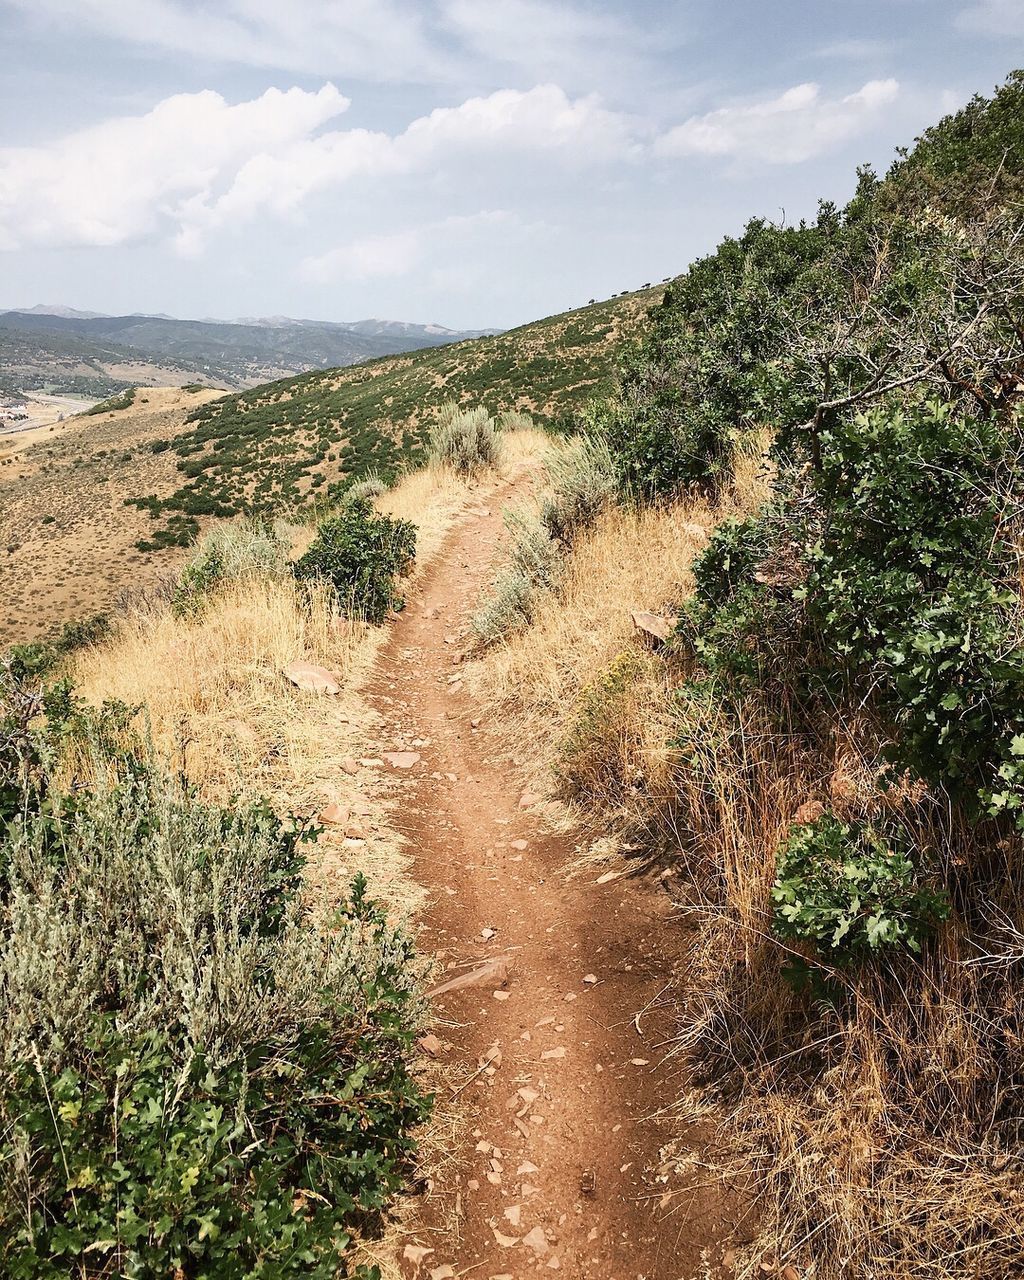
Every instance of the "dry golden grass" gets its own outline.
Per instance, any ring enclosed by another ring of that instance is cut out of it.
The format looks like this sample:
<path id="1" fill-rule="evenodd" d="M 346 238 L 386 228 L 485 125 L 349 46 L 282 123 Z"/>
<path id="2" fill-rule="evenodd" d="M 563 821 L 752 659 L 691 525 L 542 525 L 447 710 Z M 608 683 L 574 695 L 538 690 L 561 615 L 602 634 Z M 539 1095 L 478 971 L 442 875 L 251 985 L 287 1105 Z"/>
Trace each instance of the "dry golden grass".
<path id="1" fill-rule="evenodd" d="M 615 507 L 605 513 L 568 559 L 558 592 L 540 597 L 532 627 L 506 641 L 477 665 L 474 673 L 492 704 L 515 723 L 517 737 L 532 746 L 528 754 L 535 784 L 543 785 L 560 745 L 573 733 L 582 693 L 603 675 L 624 650 L 635 650 L 639 641 L 630 611 L 670 611 L 692 591 L 691 565 L 706 543 L 708 530 L 728 512 L 706 502 L 689 502 L 673 506 L 635 510 Z M 658 777 L 664 750 L 666 692 L 661 668 L 649 663 L 640 666 L 642 688 L 631 703 L 635 713 L 630 724 L 620 721 L 616 730 L 624 771 Z M 536 743 L 549 744 L 542 754 L 536 752 Z"/>
<path id="2" fill-rule="evenodd" d="M 407 860 L 388 828 L 382 806 L 360 794 L 343 761 L 363 754 L 369 719 L 355 692 L 355 682 L 372 659 L 378 639 L 371 628 L 336 616 L 325 591 L 307 597 L 293 582 L 241 581 L 215 598 L 196 618 L 182 620 L 163 610 L 144 610 L 125 618 L 112 641 L 79 654 L 70 673 L 81 693 L 94 704 L 112 698 L 144 706 L 158 754 L 172 769 L 183 772 L 207 800 L 227 805 L 235 797 L 268 800 L 277 812 L 309 820 L 333 804 L 351 815 L 344 823 L 325 826 L 310 865 L 311 902 L 317 910 L 329 910 L 344 894 L 353 874 L 360 869 L 396 916 L 406 917 L 420 905 L 423 893 L 407 874 Z M 299 658 L 325 667 L 337 676 L 344 690 L 338 698 L 300 691 L 281 674 L 285 665 Z"/>
<path id="3" fill-rule="evenodd" d="M 233 797 L 266 798 L 278 812 L 313 818 L 330 804 L 352 812 L 351 821 L 324 829 L 313 864 L 313 884 L 332 899 L 342 894 L 353 872 L 360 869 L 397 914 L 408 915 L 421 903 L 422 892 L 406 875 L 406 863 L 380 804 L 361 814 L 368 803 L 344 767 L 345 760 L 367 754 L 365 742 L 373 727 L 357 691 L 388 631 L 338 617 L 327 592 L 308 593 L 288 579 L 274 581 L 254 578 L 237 582 L 214 596 L 194 618 L 176 617 L 163 603 L 143 604 L 122 619 L 113 638 L 76 656 L 70 674 L 80 693 L 95 704 L 111 698 L 145 707 L 157 752 L 175 771 L 181 770 L 209 801 L 227 804 Z M 493 474 L 473 487 L 453 477 L 423 472 L 411 473 L 377 502 L 380 509 L 415 521 L 419 529 L 418 574 L 429 562 L 464 505 L 497 481 Z M 284 667 L 300 658 L 331 670 L 344 689 L 338 698 L 298 691 L 282 674 Z M 295 526 L 296 551 L 314 531 Z"/>
<path id="4" fill-rule="evenodd" d="M 389 631 L 338 618 L 325 591 L 309 596 L 291 581 L 253 578 L 236 583 L 213 597 L 194 618 L 176 618 L 164 604 L 142 606 L 123 618 L 113 638 L 76 656 L 70 674 L 80 693 L 95 704 L 111 698 L 145 706 L 157 752 L 177 771 L 182 769 L 206 799 L 226 803 L 234 797 L 267 798 L 278 813 L 314 817 L 330 804 L 351 813 L 347 823 L 324 826 L 308 866 L 307 898 L 316 915 L 328 913 L 345 894 L 356 871 L 366 874 L 371 894 L 412 925 L 425 897 L 389 819 L 391 802 L 359 790 L 369 775 L 349 776 L 344 761 L 375 754 L 373 719 L 359 692 Z M 474 484 L 425 471 L 409 474 L 377 502 L 378 509 L 415 521 L 420 532 L 416 574 L 423 572 L 465 506 L 488 500 L 492 490 L 531 458 L 540 441 L 514 439 L 503 473 L 483 475 Z M 421 1136 L 421 1172 L 442 1189 L 452 1180 L 452 1153 L 461 1148 L 453 1135 L 466 1118 L 450 1104 L 441 1104 Z M 416 1213 L 416 1203 L 400 1204 L 382 1239 L 359 1242 L 353 1261 L 378 1266 L 384 1280 L 401 1280 L 397 1245 L 403 1216 Z M 336 697 L 300 692 L 282 676 L 283 667 L 297 658 L 320 664 L 337 676 L 343 692 Z M 314 531 L 295 526 L 296 551 Z M 436 1065 L 428 1068 L 428 1085 L 439 1074 Z"/>
<path id="5" fill-rule="evenodd" d="M 327 591 L 308 591 L 291 581 L 254 578 L 238 581 L 215 595 L 195 617 L 177 617 L 162 603 L 140 605 L 121 620 L 112 638 L 76 656 L 70 674 L 80 693 L 96 703 L 112 698 L 146 708 L 157 750 L 174 768 L 183 770 L 209 799 L 223 803 L 233 796 L 266 797 L 279 809 L 308 814 L 337 801 L 337 779 L 359 729 L 366 727 L 366 714 L 359 712 L 357 689 L 387 631 L 337 616 Z M 420 530 L 416 573 L 426 568 L 458 514 L 473 497 L 486 497 L 495 475 L 473 486 L 452 476 L 413 472 L 377 501 L 379 509 L 414 521 Z M 296 690 L 282 675 L 283 667 L 300 658 L 329 669 L 344 687 L 341 698 L 322 697 Z M 287 530 L 299 542 L 312 536 L 312 530 L 295 526 Z"/>
<path id="6" fill-rule="evenodd" d="M 1020 841 L 1011 842 L 978 865 L 974 835 L 916 788 L 877 789 L 880 741 L 863 716 L 844 722 L 823 706 L 812 729 L 785 730 L 787 694 L 769 706 L 752 694 L 726 715 L 717 699 L 675 699 L 688 667 L 647 652 L 635 636 L 629 610 L 671 608 L 691 590 L 690 565 L 703 544 L 702 528 L 762 501 L 765 476 L 756 452 L 738 460 L 735 506 L 695 504 L 644 512 L 610 511 L 577 543 L 557 592 L 543 598 L 533 624 L 479 661 L 474 676 L 513 729 L 510 754 L 530 762 L 535 790 L 555 784 L 595 832 L 643 834 L 672 863 L 678 908 L 692 939 L 691 962 L 676 986 L 680 1032 L 674 1051 L 686 1067 L 688 1086 L 674 1107 L 682 1133 L 694 1117 L 717 1125 L 719 1144 L 706 1154 L 708 1174 L 749 1192 L 754 1211 L 749 1240 L 736 1254 L 737 1277 L 798 1274 L 805 1280 L 1009 1280 L 1024 1275 L 1024 1180 L 1022 1176 L 1024 1000 L 1018 972 L 1024 960 L 1024 894 L 1020 889 Z M 791 955 L 770 934 L 776 848 L 806 805 L 828 805 L 849 820 L 893 811 L 915 828 L 915 842 L 951 873 L 957 908 L 927 958 L 834 975 L 841 994 L 833 1007 L 800 996 L 782 975 Z M 608 861 L 611 839 L 601 838 L 583 859 Z"/>
<path id="7" fill-rule="evenodd" d="M 525 470 L 535 469 L 543 457 L 554 445 L 550 435 L 538 429 L 525 429 L 503 434 L 501 459 L 497 470 L 486 470 L 473 478 L 460 477 L 448 468 L 428 466 L 408 473 L 373 504 L 382 513 L 413 521 L 417 526 L 417 560 L 414 577 L 425 569 L 440 549 L 453 522 L 467 505 L 488 503 L 496 485 L 514 478 Z"/>

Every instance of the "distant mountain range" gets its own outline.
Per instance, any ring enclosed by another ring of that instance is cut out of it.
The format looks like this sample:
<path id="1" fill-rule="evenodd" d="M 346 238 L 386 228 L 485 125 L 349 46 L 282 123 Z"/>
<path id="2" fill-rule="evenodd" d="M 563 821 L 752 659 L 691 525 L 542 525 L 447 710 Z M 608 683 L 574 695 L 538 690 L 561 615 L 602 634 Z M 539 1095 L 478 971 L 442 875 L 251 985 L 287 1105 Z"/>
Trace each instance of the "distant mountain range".
<path id="1" fill-rule="evenodd" d="M 458 331 L 438 325 L 374 319 L 351 322 L 327 322 L 279 316 L 235 320 L 183 320 L 164 315 L 109 316 L 58 305 L 41 304 L 0 312 L 0 389 L 87 390 L 84 383 L 94 382 L 96 395 L 105 395 L 129 383 L 205 380 L 230 387 L 246 387 L 291 374 L 358 363 L 364 360 L 500 333 L 497 329 Z M 53 361 L 53 338 L 74 339 L 75 367 Z M 38 338 L 38 359 L 32 359 L 31 340 Z"/>

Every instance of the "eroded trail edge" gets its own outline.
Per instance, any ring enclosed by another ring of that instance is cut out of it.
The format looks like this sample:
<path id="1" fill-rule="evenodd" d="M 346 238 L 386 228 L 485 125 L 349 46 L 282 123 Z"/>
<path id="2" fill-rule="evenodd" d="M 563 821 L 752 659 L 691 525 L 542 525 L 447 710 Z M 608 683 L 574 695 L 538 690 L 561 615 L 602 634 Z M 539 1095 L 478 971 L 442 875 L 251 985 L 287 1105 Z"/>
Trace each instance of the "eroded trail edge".
<path id="1" fill-rule="evenodd" d="M 451 987 L 433 999 L 437 1056 L 451 1068 L 449 1090 L 470 1113 L 463 1149 L 455 1153 L 456 1177 L 427 1201 L 415 1232 L 403 1240 L 403 1266 L 409 1275 L 513 1277 L 550 1268 L 579 1278 L 680 1277 L 692 1274 L 712 1224 L 692 1196 L 685 1214 L 666 1213 L 666 1187 L 660 1145 L 665 1133 L 651 1119 L 678 1091 L 662 1055 L 672 1030 L 663 997 L 673 974 L 666 949 L 667 894 L 624 876 L 565 878 L 580 837 L 551 833 L 542 797 L 522 793 L 499 726 L 485 723 L 461 675 L 470 613 L 490 577 L 502 530 L 500 507 L 514 487 L 506 486 L 463 514 L 418 586 L 380 655 L 367 694 L 380 722 L 380 749 L 396 804 L 393 819 L 415 861 L 415 876 L 431 893 L 420 946 L 438 957 L 436 984 Z"/>

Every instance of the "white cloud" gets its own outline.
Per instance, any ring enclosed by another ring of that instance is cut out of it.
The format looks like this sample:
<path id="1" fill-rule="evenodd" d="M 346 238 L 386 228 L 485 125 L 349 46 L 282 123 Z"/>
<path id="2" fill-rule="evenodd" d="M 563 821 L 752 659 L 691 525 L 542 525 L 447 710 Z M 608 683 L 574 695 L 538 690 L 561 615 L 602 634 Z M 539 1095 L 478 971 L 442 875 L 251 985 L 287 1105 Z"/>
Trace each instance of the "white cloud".
<path id="1" fill-rule="evenodd" d="M 605 163 L 635 152 L 624 118 L 606 110 L 592 97 L 571 100 L 556 86 L 541 86 L 526 92 L 506 90 L 424 115 L 396 136 L 359 129 L 323 129 L 350 104 L 331 84 L 316 92 L 269 90 L 258 99 L 232 106 L 213 91 L 167 98 L 144 116 L 118 118 L 69 135 L 45 147 L 0 149 L 0 247 L 108 245 L 170 236 L 182 254 L 200 253 L 210 233 L 257 215 L 293 216 L 313 193 L 364 179 L 416 173 L 472 172 L 490 162 L 554 154 L 562 167 Z"/>
<path id="2" fill-rule="evenodd" d="M 509 83 L 509 67 L 531 83 L 552 79 L 569 85 L 611 83 L 611 75 L 637 71 L 653 44 L 641 26 L 559 0 L 287 0 L 233 0 L 225 5 L 209 0 L 15 0 L 1 0 L 41 26 L 84 29 L 126 43 L 202 59 L 338 78 L 347 77 L 386 83 L 453 84 Z"/>
<path id="3" fill-rule="evenodd" d="M 1024 0 L 979 0 L 960 11 L 955 24 L 962 29 L 981 33 L 1003 39 L 1020 38 L 1024 33 Z"/>
<path id="4" fill-rule="evenodd" d="M 396 141 L 396 149 L 412 162 L 423 162 L 440 153 L 460 148 L 488 151 L 560 151 L 585 163 L 627 155 L 636 151 L 625 116 L 603 109 L 595 95 L 572 100 L 556 85 L 540 85 L 528 91 L 501 90 L 486 97 L 471 98 L 456 108 L 440 108 L 413 122 Z"/>
<path id="5" fill-rule="evenodd" d="M 237 0 L 219 6 L 214 0 L 194 4 L 184 0 L 27 0 L 0 0 L 25 12 L 36 23 L 88 29 L 120 41 L 204 59 L 332 76 L 349 76 L 387 82 L 398 80 L 435 82 L 454 78 L 453 57 L 428 29 L 422 5 L 415 0 Z"/>
<path id="6" fill-rule="evenodd" d="M 893 79 L 868 82 L 854 94 L 834 99 L 822 95 L 819 85 L 808 82 L 791 88 L 775 98 L 754 104 L 725 107 L 691 118 L 667 132 L 656 142 L 656 151 L 663 156 L 718 156 L 780 164 L 799 163 L 831 150 L 876 124 L 899 95 L 899 83 Z"/>
<path id="7" fill-rule="evenodd" d="M 464 252 L 468 241 L 494 227 L 508 228 L 518 223 L 518 219 L 505 210 L 487 210 L 471 215 L 456 215 L 393 233 L 356 239 L 321 255 L 307 257 L 300 265 L 300 274 L 308 281 L 321 284 L 326 280 L 360 281 L 408 275 L 426 259 L 455 247 Z"/>
<path id="8" fill-rule="evenodd" d="M 267 90 L 261 97 L 232 106 L 213 90 L 169 97 L 143 116 L 117 118 L 70 134 L 46 147 L 0 149 L 0 233 L 9 245 L 111 245 L 151 236 L 170 224 L 186 222 L 189 205 L 240 170 L 253 156 L 282 156 L 321 125 L 345 111 L 350 102 L 331 84 L 316 92 Z"/>

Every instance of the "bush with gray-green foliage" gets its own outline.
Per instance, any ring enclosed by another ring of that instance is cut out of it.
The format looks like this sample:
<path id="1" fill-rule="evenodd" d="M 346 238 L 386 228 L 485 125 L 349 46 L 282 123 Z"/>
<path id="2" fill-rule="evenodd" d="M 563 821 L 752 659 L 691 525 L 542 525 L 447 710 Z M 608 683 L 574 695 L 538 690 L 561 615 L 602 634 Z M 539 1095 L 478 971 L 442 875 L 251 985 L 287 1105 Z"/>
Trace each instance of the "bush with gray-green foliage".
<path id="1" fill-rule="evenodd" d="M 473 617 L 472 626 L 480 641 L 485 645 L 493 644 L 525 628 L 533 620 L 537 598 L 556 588 L 561 572 L 561 553 L 542 523 L 534 514 L 509 508 L 503 515 L 509 534 L 509 565 L 497 577 L 488 597 Z"/>
<path id="2" fill-rule="evenodd" d="M 499 414 L 497 421 L 499 430 L 503 432 L 509 432 L 531 430 L 535 426 L 533 418 L 523 410 L 505 410 Z"/>
<path id="3" fill-rule="evenodd" d="M 288 572 L 289 541 L 280 522 L 271 525 L 259 520 L 241 520 L 214 527 L 202 540 L 182 570 L 173 599 L 173 609 L 179 616 L 197 612 L 214 592 L 229 583 L 248 578 L 273 579 L 283 578 Z"/>
<path id="4" fill-rule="evenodd" d="M 375 473 L 371 473 L 353 483 L 345 492 L 341 500 L 341 505 L 348 505 L 352 503 L 363 501 L 370 502 L 386 493 L 390 487 L 383 478 Z"/>
<path id="5" fill-rule="evenodd" d="M 460 475 L 471 476 L 498 464 L 501 454 L 500 430 L 492 417 L 481 407 L 471 409 L 463 408 L 454 402 L 447 402 L 440 409 L 430 433 L 428 455 L 432 465 L 448 468 Z"/>
<path id="6" fill-rule="evenodd" d="M 0 688 L 0 777 L 23 788 L 0 830 L 0 1272 L 13 1280 L 97 1280 L 108 1277 L 207 1276 L 225 1279 L 372 1276 L 349 1261 L 352 1232 L 371 1233 L 404 1177 L 427 1102 L 408 1072 L 418 999 L 410 944 L 367 899 L 360 879 L 329 929 L 315 927 L 300 902 L 303 836 L 260 805 L 229 811 L 205 805 L 129 748 L 122 718 L 105 738 L 104 718 L 57 689 L 42 724 L 15 690 Z M 64 792 L 48 769 L 70 732 L 85 733 L 85 752 L 100 753 L 86 777 Z M 27 751 L 32 768 L 3 769 L 7 754 L 21 762 Z"/>
<path id="7" fill-rule="evenodd" d="M 552 538 L 567 548 L 571 547 L 578 535 L 592 527 L 601 513 L 617 500 L 618 486 L 614 460 L 606 440 L 598 436 L 584 434 L 573 438 L 564 449 L 554 452 L 545 464 L 548 475 L 548 489 L 542 500 L 541 519 Z"/>

